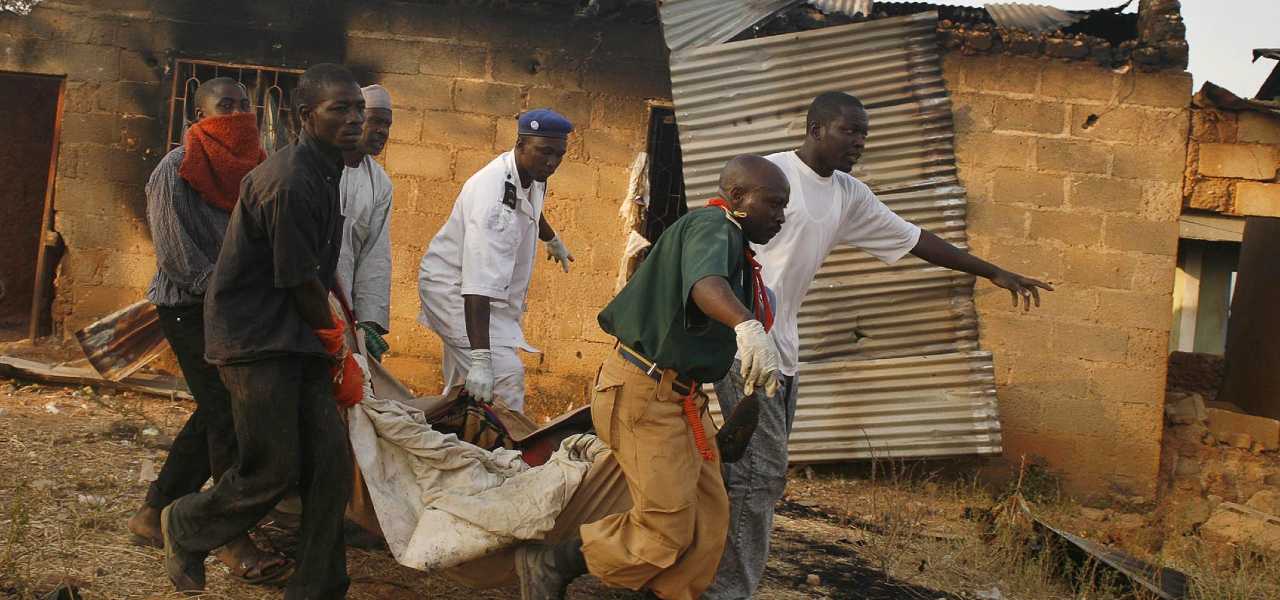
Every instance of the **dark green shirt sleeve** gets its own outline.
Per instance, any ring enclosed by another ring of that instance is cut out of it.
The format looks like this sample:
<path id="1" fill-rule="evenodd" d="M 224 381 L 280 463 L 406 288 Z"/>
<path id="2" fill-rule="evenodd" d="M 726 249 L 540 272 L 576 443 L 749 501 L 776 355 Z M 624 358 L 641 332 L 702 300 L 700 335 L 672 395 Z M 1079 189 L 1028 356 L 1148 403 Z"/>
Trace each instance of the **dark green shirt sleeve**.
<path id="1" fill-rule="evenodd" d="M 735 230 L 713 220 L 703 220 L 692 222 L 683 232 L 684 236 L 681 257 L 681 288 L 684 305 L 684 329 L 695 336 L 706 331 L 710 320 L 691 298 L 692 286 L 706 277 L 719 277 L 728 280 L 729 276 L 736 271 L 737 254 L 731 251 L 734 247 L 741 248 L 742 242 L 732 239 Z"/>

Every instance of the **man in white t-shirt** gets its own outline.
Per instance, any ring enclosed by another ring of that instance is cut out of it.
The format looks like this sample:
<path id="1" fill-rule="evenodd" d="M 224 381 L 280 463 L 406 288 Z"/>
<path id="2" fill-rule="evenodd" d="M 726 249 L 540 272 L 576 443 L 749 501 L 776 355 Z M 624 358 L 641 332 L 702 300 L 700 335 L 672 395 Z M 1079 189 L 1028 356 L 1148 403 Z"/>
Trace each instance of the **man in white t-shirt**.
<path id="1" fill-rule="evenodd" d="M 804 296 L 827 255 L 838 245 L 853 245 L 889 264 L 909 253 L 933 264 L 983 277 L 1011 292 L 1015 306 L 1021 301 L 1026 309 L 1039 304 L 1039 289 L 1052 290 L 1049 285 L 999 268 L 902 219 L 878 200 L 867 185 L 848 174 L 864 150 L 869 124 L 867 113 L 857 98 L 837 91 L 818 95 L 809 108 L 806 139 L 798 150 L 766 156 L 781 168 L 791 184 L 790 202 L 786 210 L 786 227 L 766 245 L 756 248 L 765 283 L 776 295 L 775 319 L 771 332 L 779 351 L 783 384 L 772 398 L 760 398 L 760 421 L 742 460 L 723 464 L 724 479 L 730 495 L 731 511 L 727 545 L 713 584 L 703 597 L 716 600 L 750 598 L 758 587 L 766 564 L 774 507 L 784 492 L 788 460 L 787 441 L 795 414 L 799 350 L 798 313 Z M 715 386 L 723 414 L 730 414 L 744 396 L 737 366 Z"/>

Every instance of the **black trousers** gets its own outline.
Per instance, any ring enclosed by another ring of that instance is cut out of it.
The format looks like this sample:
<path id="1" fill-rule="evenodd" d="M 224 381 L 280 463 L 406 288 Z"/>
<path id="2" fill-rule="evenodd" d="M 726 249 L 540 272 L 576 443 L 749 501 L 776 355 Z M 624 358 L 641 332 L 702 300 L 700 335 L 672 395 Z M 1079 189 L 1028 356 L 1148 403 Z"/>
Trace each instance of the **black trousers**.
<path id="1" fill-rule="evenodd" d="M 230 403 L 230 395 L 220 378 L 217 367 L 204 361 L 203 305 L 198 304 L 189 306 L 169 307 L 156 306 L 160 325 L 176 357 L 197 407 L 175 438 L 156 480 L 150 485 L 145 502 L 147 506 L 160 510 L 181 496 L 198 491 L 212 475 L 216 480 L 235 460 L 237 447 Z"/>
<path id="2" fill-rule="evenodd" d="M 238 459 L 209 490 L 185 496 L 173 502 L 169 526 L 176 545 L 186 552 L 209 552 L 251 529 L 289 491 L 299 489 L 303 505 L 296 570 L 285 591 L 285 600 L 344 598 L 348 585 L 343 534 L 344 511 L 350 495 L 353 475 L 346 430 L 333 397 L 329 363 L 324 357 L 294 355 L 220 367 L 222 378 L 231 394 L 231 407 L 239 450 Z"/>

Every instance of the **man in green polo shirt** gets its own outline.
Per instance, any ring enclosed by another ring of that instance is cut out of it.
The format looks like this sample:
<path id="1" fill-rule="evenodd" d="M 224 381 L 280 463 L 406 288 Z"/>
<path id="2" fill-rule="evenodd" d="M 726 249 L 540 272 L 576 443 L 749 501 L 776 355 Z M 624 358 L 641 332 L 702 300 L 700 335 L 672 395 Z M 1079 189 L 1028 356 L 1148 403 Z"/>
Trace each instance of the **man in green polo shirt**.
<path id="1" fill-rule="evenodd" d="M 765 328 L 772 315 L 748 242 L 764 244 L 781 230 L 790 189 L 783 171 L 762 157 L 745 155 L 732 159 L 721 172 L 720 194 L 707 208 L 691 211 L 665 231 L 627 285 L 597 317 L 603 329 L 618 339 L 617 347 L 604 362 L 595 385 L 591 412 L 597 435 L 609 445 L 626 478 L 634 504 L 629 512 L 613 515 L 581 527 L 582 539 L 554 545 L 528 545 L 518 550 L 516 562 L 523 600 L 560 599 L 573 578 L 589 571 L 610 586 L 649 591 L 664 599 L 693 600 L 710 585 L 725 544 L 729 504 L 721 476 L 718 451 L 706 432 L 713 429 L 699 383 L 719 380 L 729 371 L 737 352 L 748 387 L 777 387 L 778 353 Z"/>

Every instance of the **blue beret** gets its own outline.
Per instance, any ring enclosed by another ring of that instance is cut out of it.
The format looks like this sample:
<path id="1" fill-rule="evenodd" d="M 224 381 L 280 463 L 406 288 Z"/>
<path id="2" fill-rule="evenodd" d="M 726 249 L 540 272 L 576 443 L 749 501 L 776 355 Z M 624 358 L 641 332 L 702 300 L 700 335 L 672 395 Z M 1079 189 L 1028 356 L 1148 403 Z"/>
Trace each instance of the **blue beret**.
<path id="1" fill-rule="evenodd" d="M 523 113 L 518 118 L 518 135 L 538 136 L 556 138 L 566 138 L 569 133 L 573 131 L 573 125 L 566 117 L 552 110 L 543 108 L 544 109 L 533 109 Z"/>

